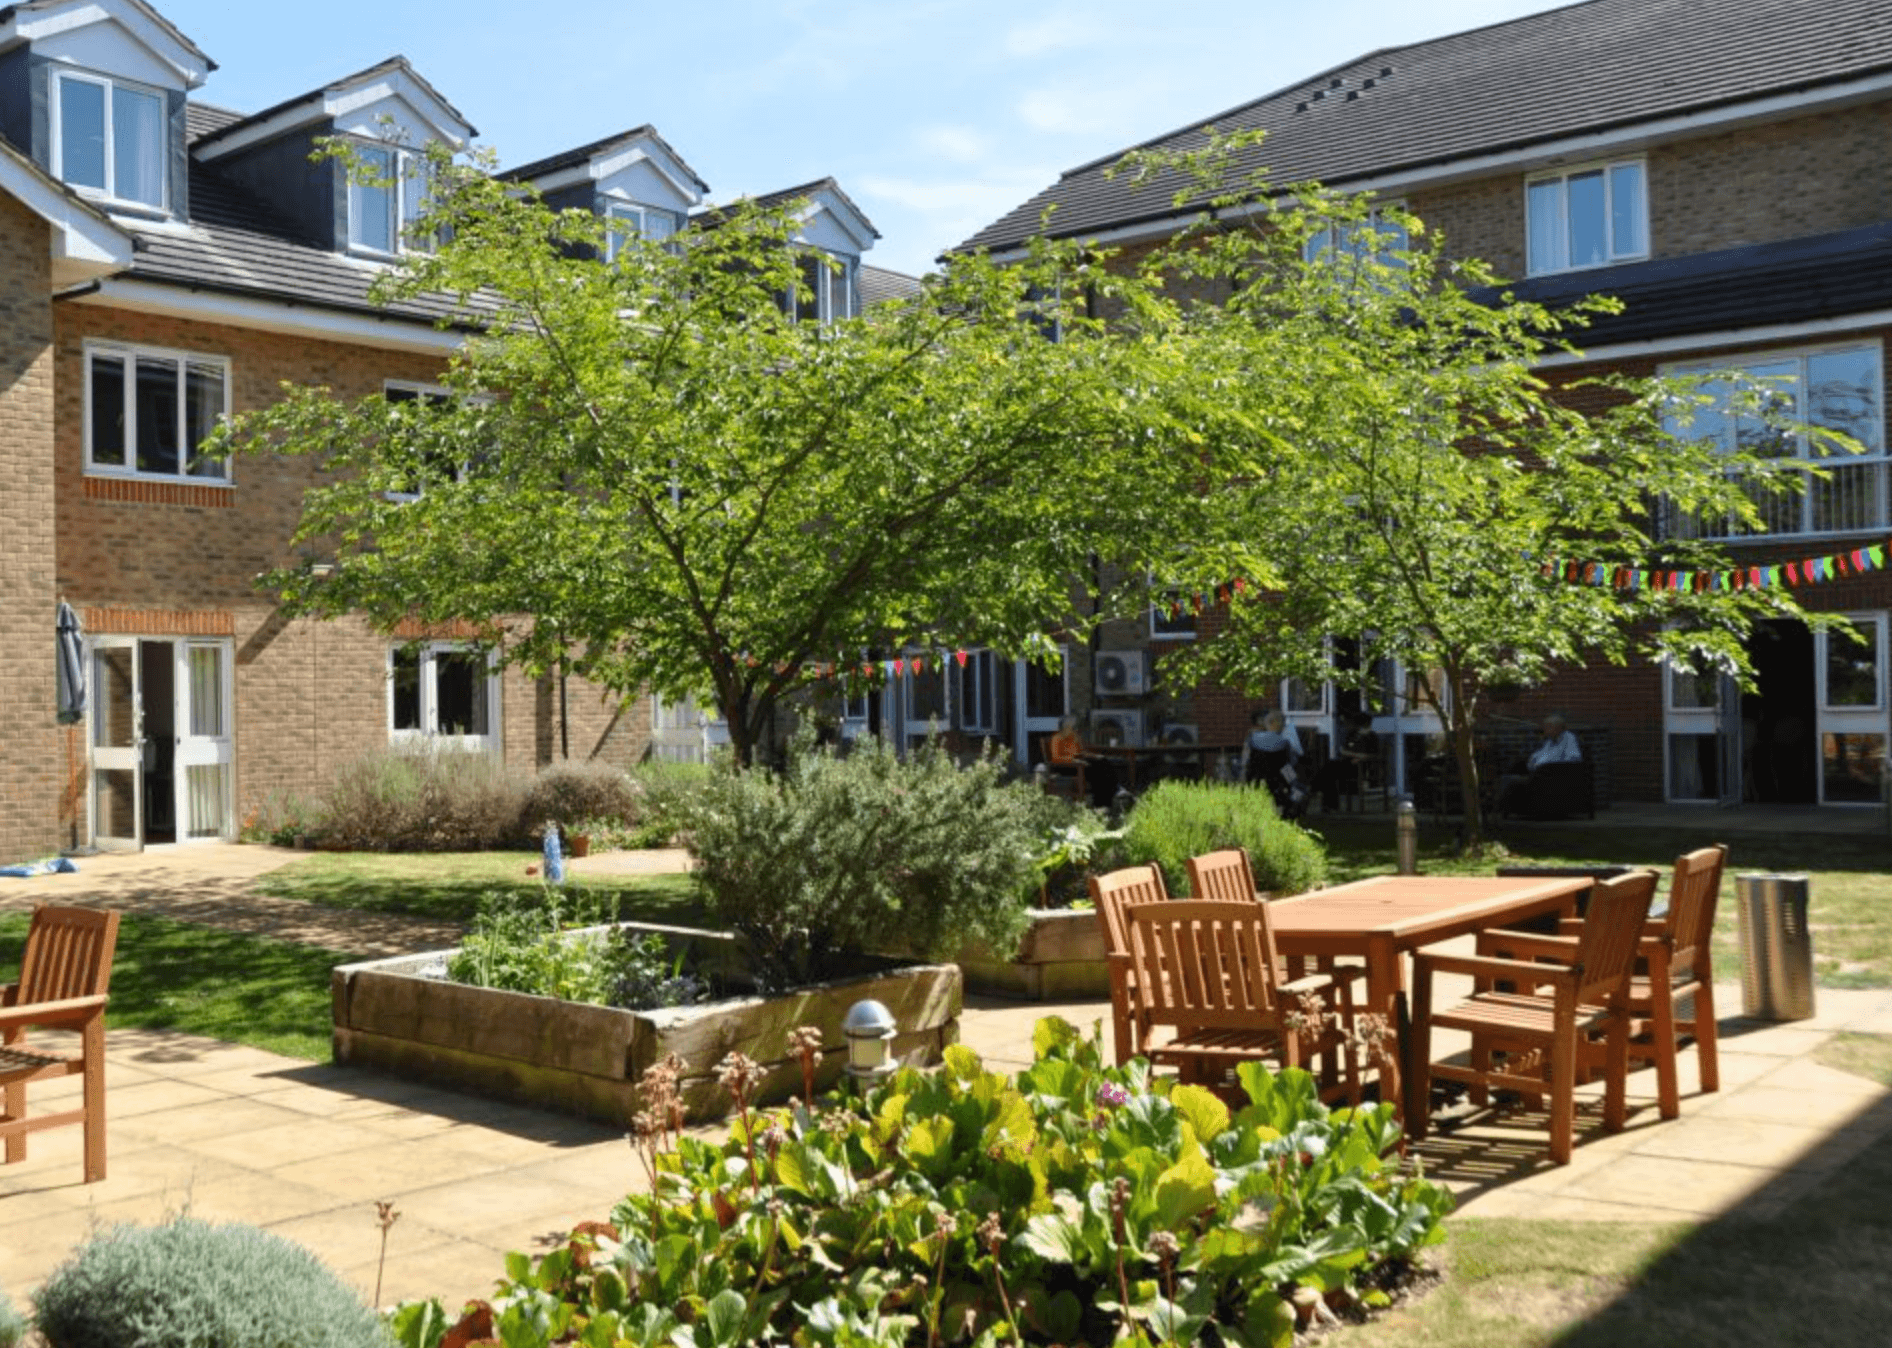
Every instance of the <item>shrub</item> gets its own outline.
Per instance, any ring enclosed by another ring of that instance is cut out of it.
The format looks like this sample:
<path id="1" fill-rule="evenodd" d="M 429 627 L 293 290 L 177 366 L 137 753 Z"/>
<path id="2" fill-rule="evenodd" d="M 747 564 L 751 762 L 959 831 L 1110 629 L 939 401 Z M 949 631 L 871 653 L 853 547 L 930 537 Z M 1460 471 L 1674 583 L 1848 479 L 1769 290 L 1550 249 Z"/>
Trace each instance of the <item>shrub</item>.
<path id="1" fill-rule="evenodd" d="M 246 843 L 268 843 L 279 846 L 294 846 L 298 840 L 313 835 L 319 827 L 320 811 L 314 803 L 297 793 L 280 790 L 270 790 L 245 815 L 238 837 Z"/>
<path id="2" fill-rule="evenodd" d="M 1439 1238 L 1451 1198 L 1441 1186 L 1401 1170 L 1391 1105 L 1328 1113 L 1307 1073 L 1242 1066 L 1243 1104 L 1235 1110 L 1205 1088 L 1151 1076 L 1143 1060 L 1105 1069 L 1100 1044 L 1053 1017 L 1037 1025 L 1035 1064 L 1014 1076 L 987 1071 L 972 1050 L 955 1044 L 937 1074 L 905 1069 L 865 1094 L 758 1114 L 744 1107 L 722 1143 L 685 1135 L 667 1152 L 662 1087 L 648 1079 L 640 1147 L 655 1176 L 653 1191 L 623 1198 L 608 1229 L 588 1224 L 536 1263 L 511 1255 L 498 1297 L 460 1327 L 480 1340 L 535 1346 L 550 1342 L 851 1345 L 990 1344 L 1287 1344 L 1317 1303 L 1386 1305 L 1385 1284 Z M 403 1345 L 436 1348 L 447 1329 L 438 1305 L 410 1302 L 393 1319 Z"/>
<path id="3" fill-rule="evenodd" d="M 521 819 L 527 833 L 537 836 L 547 821 L 556 822 L 565 833 L 577 832 L 576 824 L 625 826 L 634 822 L 640 810 L 641 791 L 624 771 L 611 764 L 597 761 L 568 761 L 542 768 L 526 793 Z"/>
<path id="4" fill-rule="evenodd" d="M 494 849 L 516 844 L 522 837 L 521 820 L 528 790 L 519 773 L 494 755 L 423 745 L 393 747 L 367 754 L 342 767 L 324 801 L 318 833 L 322 844 L 351 850 L 394 851 L 449 851 Z"/>
<path id="5" fill-rule="evenodd" d="M 50 1348 L 193 1348 L 208 1344 L 265 1344 L 286 1348 L 385 1348 L 388 1338 L 376 1314 L 307 1250 L 278 1236 L 243 1224 L 211 1225 L 184 1215 L 156 1227 L 114 1226 L 91 1238 L 41 1286 L 34 1298 L 39 1331 Z"/>
<path id="6" fill-rule="evenodd" d="M 1187 893 L 1186 858 L 1237 845 L 1248 849 L 1258 889 L 1275 894 L 1301 893 L 1326 879 L 1326 857 L 1323 845 L 1312 833 L 1279 818 L 1266 789 L 1254 786 L 1165 781 L 1152 788 L 1135 805 L 1126 823 L 1124 849 L 1128 864 L 1155 863 L 1161 867 L 1172 893 Z"/>
<path id="7" fill-rule="evenodd" d="M 880 742 L 858 744 L 844 757 L 796 741 L 782 774 L 726 769 L 715 774 L 682 811 L 696 880 L 723 924 L 745 937 L 758 984 L 771 992 L 836 975 L 862 952 L 907 953 L 933 958 L 956 951 L 970 939 L 1004 951 L 1015 947 L 1025 924 L 1023 897 L 1035 885 L 1033 859 L 1040 844 L 1031 827 L 1034 787 L 1002 782 L 1002 766 L 995 756 L 962 768 L 938 746 L 926 744 L 903 760 Z"/>
<path id="8" fill-rule="evenodd" d="M 708 786 L 712 778 L 710 765 L 698 763 L 677 763 L 653 760 L 634 769 L 632 776 L 639 793 L 639 802 L 625 846 L 648 847 L 672 846 L 684 826 L 684 820 L 695 797 Z"/>
<path id="9" fill-rule="evenodd" d="M 682 971 L 681 962 L 670 957 L 661 935 L 624 929 L 574 931 L 566 929 L 615 922 L 616 912 L 581 900 L 568 909 L 563 893 L 549 889 L 542 898 L 534 899 L 494 891 L 483 898 L 480 912 L 448 966 L 448 976 L 457 982 L 572 1001 L 637 1009 L 690 1004 L 704 999 L 709 989 L 703 981 Z"/>
<path id="10" fill-rule="evenodd" d="M 0 1291 L 0 1348 L 16 1348 L 24 1339 L 28 1328 L 27 1322 L 4 1291 Z"/>

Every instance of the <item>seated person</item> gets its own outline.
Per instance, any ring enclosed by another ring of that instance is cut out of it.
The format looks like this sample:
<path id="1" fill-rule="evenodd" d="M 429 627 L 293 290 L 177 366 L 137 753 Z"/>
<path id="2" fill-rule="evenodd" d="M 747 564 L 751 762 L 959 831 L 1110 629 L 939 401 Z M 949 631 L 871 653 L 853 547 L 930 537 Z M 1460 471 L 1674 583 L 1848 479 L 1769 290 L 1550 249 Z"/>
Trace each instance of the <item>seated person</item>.
<path id="1" fill-rule="evenodd" d="M 1378 736 L 1372 729 L 1372 717 L 1363 713 L 1354 713 L 1345 717 L 1345 728 L 1337 754 L 1323 766 L 1316 778 L 1315 785 L 1320 791 L 1323 811 L 1337 812 L 1342 791 L 1354 794 L 1360 790 L 1365 765 L 1380 760 L 1381 752 Z"/>
<path id="2" fill-rule="evenodd" d="M 1046 761 L 1055 768 L 1062 767 L 1070 768 L 1079 764 L 1084 752 L 1084 744 L 1078 732 L 1076 717 L 1066 716 L 1060 720 L 1058 730 L 1048 738 L 1045 744 Z"/>
<path id="3" fill-rule="evenodd" d="M 1306 802 L 1308 792 L 1301 781 L 1303 753 L 1298 737 L 1279 709 L 1272 708 L 1257 713 L 1245 745 L 1244 781 L 1266 786 L 1281 816 L 1288 819 L 1297 817 Z"/>
<path id="4" fill-rule="evenodd" d="M 1578 763 L 1582 761 L 1581 747 L 1575 735 L 1569 731 L 1565 717 L 1561 713 L 1553 712 L 1545 716 L 1540 727 L 1542 738 L 1538 747 L 1525 759 L 1500 778 L 1498 796 L 1500 813 L 1506 813 L 1524 808 L 1530 796 L 1529 786 L 1532 776 L 1548 765 L 1563 763 Z"/>

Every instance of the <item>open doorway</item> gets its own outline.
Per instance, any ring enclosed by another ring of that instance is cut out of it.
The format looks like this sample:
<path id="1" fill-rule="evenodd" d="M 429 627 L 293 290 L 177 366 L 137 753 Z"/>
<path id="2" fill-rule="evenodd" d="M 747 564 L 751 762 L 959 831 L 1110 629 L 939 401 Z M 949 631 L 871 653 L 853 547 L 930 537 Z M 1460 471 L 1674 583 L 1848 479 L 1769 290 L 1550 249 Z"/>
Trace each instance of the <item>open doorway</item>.
<path id="1" fill-rule="evenodd" d="M 175 642 L 147 640 L 139 642 L 139 675 L 142 687 L 142 764 L 143 840 L 147 845 L 176 842 L 177 836 L 176 760 L 177 756 L 176 677 Z"/>
<path id="2" fill-rule="evenodd" d="M 1818 799 L 1818 746 L 1816 734 L 1817 698 L 1813 634 L 1804 623 L 1790 620 L 1770 620 L 1757 625 L 1750 639 L 1749 652 L 1757 688 L 1741 698 L 1741 733 L 1744 798 L 1756 804 L 1811 804 Z"/>

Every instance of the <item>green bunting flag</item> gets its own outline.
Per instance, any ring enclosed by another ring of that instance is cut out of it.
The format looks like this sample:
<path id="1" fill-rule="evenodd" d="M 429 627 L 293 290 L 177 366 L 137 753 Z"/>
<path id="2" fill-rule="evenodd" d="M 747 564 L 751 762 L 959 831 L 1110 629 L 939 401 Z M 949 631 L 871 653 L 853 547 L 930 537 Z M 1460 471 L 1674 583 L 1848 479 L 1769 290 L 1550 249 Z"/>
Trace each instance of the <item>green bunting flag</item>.
<path id="1" fill-rule="evenodd" d="M 1539 568 L 1544 579 L 1624 591 L 1651 590 L 1698 594 L 1750 588 L 1808 585 L 1867 573 L 1885 568 L 1892 541 L 1882 544 L 1785 563 L 1724 570 L 1694 571 L 1648 570 L 1572 560 L 1546 560 Z"/>

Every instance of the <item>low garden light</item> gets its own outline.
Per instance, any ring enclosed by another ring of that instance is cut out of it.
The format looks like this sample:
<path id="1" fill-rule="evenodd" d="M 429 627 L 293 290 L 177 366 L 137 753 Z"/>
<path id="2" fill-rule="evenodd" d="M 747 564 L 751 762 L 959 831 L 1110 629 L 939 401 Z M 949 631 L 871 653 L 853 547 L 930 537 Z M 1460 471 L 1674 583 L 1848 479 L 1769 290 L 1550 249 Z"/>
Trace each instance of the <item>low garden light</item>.
<path id="1" fill-rule="evenodd" d="M 898 1031 L 897 1023 L 888 1008 L 876 1000 L 863 1000 L 850 1007 L 843 1021 L 842 1029 L 847 1039 L 848 1059 L 847 1074 L 863 1086 L 881 1080 L 892 1074 L 891 1044 Z"/>

